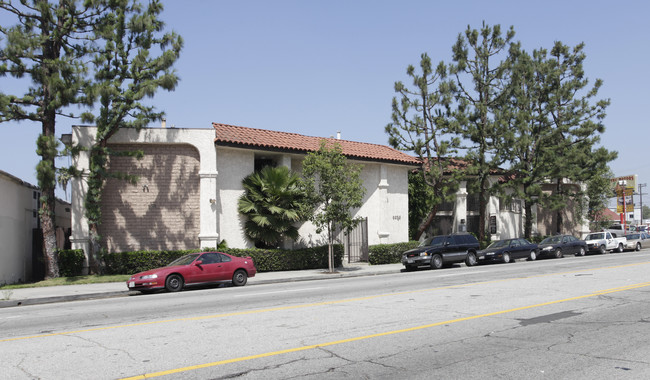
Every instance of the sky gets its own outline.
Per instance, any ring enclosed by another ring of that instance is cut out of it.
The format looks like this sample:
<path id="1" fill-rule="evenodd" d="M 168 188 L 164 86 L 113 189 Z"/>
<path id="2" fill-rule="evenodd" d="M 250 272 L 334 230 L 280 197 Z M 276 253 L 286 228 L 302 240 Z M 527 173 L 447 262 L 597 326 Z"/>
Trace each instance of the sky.
<path id="1" fill-rule="evenodd" d="M 185 44 L 175 68 L 181 80 L 173 92 L 159 91 L 151 104 L 166 113 L 167 125 L 179 128 L 211 128 L 212 122 L 323 137 L 335 136 L 339 130 L 342 139 L 387 145 L 388 137 L 383 128 L 391 121 L 391 101 L 395 94 L 393 86 L 396 81 L 407 82 L 406 67 L 418 64 L 422 53 L 427 53 L 434 62 L 451 62 L 451 48 L 458 36 L 469 27 L 479 29 L 484 21 L 488 25 L 500 24 L 503 30 L 513 25 L 516 39 L 527 50 L 552 47 L 556 40 L 572 47 L 584 41 L 586 57 L 584 67 L 591 84 L 598 78 L 604 81 L 597 98 L 611 100 L 604 123 L 606 130 L 601 137 L 601 145 L 618 153 L 618 158 L 609 164 L 615 176 L 638 175 L 639 184 L 650 182 L 650 158 L 645 150 L 650 148 L 649 120 L 646 113 L 650 107 L 650 35 L 647 18 L 650 13 L 650 1 L 555 1 L 469 1 L 365 0 L 236 1 L 162 0 L 165 7 L 162 17 L 167 27 L 181 35 Z M 39 159 L 35 152 L 35 142 L 41 126 L 30 122 L 5 122 L 0 125 L 0 169 L 32 184 L 37 185 L 35 167 Z M 81 121 L 60 118 L 57 122 L 57 136 L 71 132 L 71 126 Z M 0 91 L 9 93 L 18 86 L 13 79 L 0 78 Z M 9 25 L 8 15 L 0 10 L 0 24 Z M 70 193 L 59 189 L 56 195 L 70 201 Z"/>

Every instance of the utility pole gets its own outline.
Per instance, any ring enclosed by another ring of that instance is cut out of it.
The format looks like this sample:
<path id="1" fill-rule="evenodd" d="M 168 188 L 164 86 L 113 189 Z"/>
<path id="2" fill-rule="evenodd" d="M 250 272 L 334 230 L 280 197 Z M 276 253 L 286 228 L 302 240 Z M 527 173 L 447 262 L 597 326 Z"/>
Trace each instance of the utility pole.
<path id="1" fill-rule="evenodd" d="M 640 219 L 641 223 L 639 224 L 643 224 L 644 223 L 643 206 L 642 196 L 643 194 L 642 188 L 647 186 L 647 184 L 646 183 L 640 184 L 642 183 L 638 184 L 640 201 Z"/>

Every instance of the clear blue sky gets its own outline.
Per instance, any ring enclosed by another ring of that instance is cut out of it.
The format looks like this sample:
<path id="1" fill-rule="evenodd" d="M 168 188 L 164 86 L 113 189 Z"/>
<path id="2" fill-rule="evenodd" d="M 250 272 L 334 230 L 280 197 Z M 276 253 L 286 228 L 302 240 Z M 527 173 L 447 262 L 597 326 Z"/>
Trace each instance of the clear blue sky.
<path id="1" fill-rule="evenodd" d="M 165 1 L 164 19 L 168 27 L 183 35 L 185 46 L 176 68 L 181 80 L 174 93 L 161 92 L 151 102 L 167 114 L 167 125 L 190 128 L 210 128 L 212 122 L 328 137 L 341 130 L 343 139 L 381 144 L 388 144 L 384 128 L 390 120 L 394 81 L 405 80 L 405 69 L 410 64 L 417 64 L 421 53 L 427 52 L 434 61 L 450 61 L 451 47 L 460 33 L 470 26 L 479 29 L 483 20 L 489 25 L 514 26 L 517 40 L 529 51 L 540 47 L 549 48 L 558 40 L 572 46 L 584 41 L 586 55 L 585 70 L 592 83 L 597 77 L 605 80 L 598 97 L 612 99 L 605 121 L 606 130 L 601 143 L 608 149 L 618 151 L 620 157 L 610 164 L 615 176 L 638 174 L 640 183 L 650 182 L 650 135 L 648 118 L 650 78 L 650 31 L 648 27 L 649 3 L 645 1 L 480 1 L 350 1 L 344 0 L 308 1 L 184 1 Z M 25 122 L 0 124 L 0 169 L 36 185 L 35 168 L 38 158 L 35 152 L 35 141 L 41 126 Z M 78 122 L 61 119 L 57 125 L 57 135 L 70 132 L 70 126 Z M 6 78 L 0 78 L 0 88 L 7 93 L 14 84 Z M 0 13 L 0 22 L 6 25 L 8 15 Z M 69 199 L 69 195 L 59 192 L 59 196 Z"/>

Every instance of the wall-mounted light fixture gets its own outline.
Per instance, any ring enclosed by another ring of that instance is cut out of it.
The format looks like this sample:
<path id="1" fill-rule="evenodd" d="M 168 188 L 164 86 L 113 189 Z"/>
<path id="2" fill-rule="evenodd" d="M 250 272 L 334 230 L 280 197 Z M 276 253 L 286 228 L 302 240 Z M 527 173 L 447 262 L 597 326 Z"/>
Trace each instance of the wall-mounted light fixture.
<path id="1" fill-rule="evenodd" d="M 210 204 L 215 204 L 216 203 L 216 199 L 209 199 Z"/>

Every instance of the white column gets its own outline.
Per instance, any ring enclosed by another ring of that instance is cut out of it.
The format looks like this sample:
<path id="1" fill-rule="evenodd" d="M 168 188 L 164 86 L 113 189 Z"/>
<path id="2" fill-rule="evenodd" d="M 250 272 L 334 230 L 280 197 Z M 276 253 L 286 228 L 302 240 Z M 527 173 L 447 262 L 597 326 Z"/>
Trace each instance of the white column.
<path id="1" fill-rule="evenodd" d="M 217 247 L 219 242 L 218 225 L 218 209 L 217 188 L 216 184 L 217 178 L 217 172 L 213 173 L 199 173 L 200 183 L 200 231 L 199 235 L 200 247 Z"/>
<path id="2" fill-rule="evenodd" d="M 467 198 L 468 194 L 466 189 L 467 185 L 467 181 L 462 181 L 459 186 L 456 196 L 455 208 L 454 213 L 454 219 L 452 229 L 453 232 L 460 232 L 459 227 L 464 220 L 465 230 L 466 233 L 467 229 Z"/>
<path id="3" fill-rule="evenodd" d="M 85 197 L 88 189 L 87 182 L 89 171 L 90 160 L 88 151 L 81 151 L 78 156 L 73 158 L 73 164 L 82 174 L 80 178 L 73 178 L 70 180 L 71 194 L 71 227 L 72 233 L 70 240 L 72 249 L 82 249 L 85 255 L 84 266 L 82 270 L 82 274 L 88 274 L 89 268 L 90 237 L 88 220 L 85 214 Z M 92 127 L 74 127 L 72 133 L 72 139 L 73 145 L 78 145 L 86 147 L 90 147 L 93 143 L 96 132 L 96 128 Z"/>

